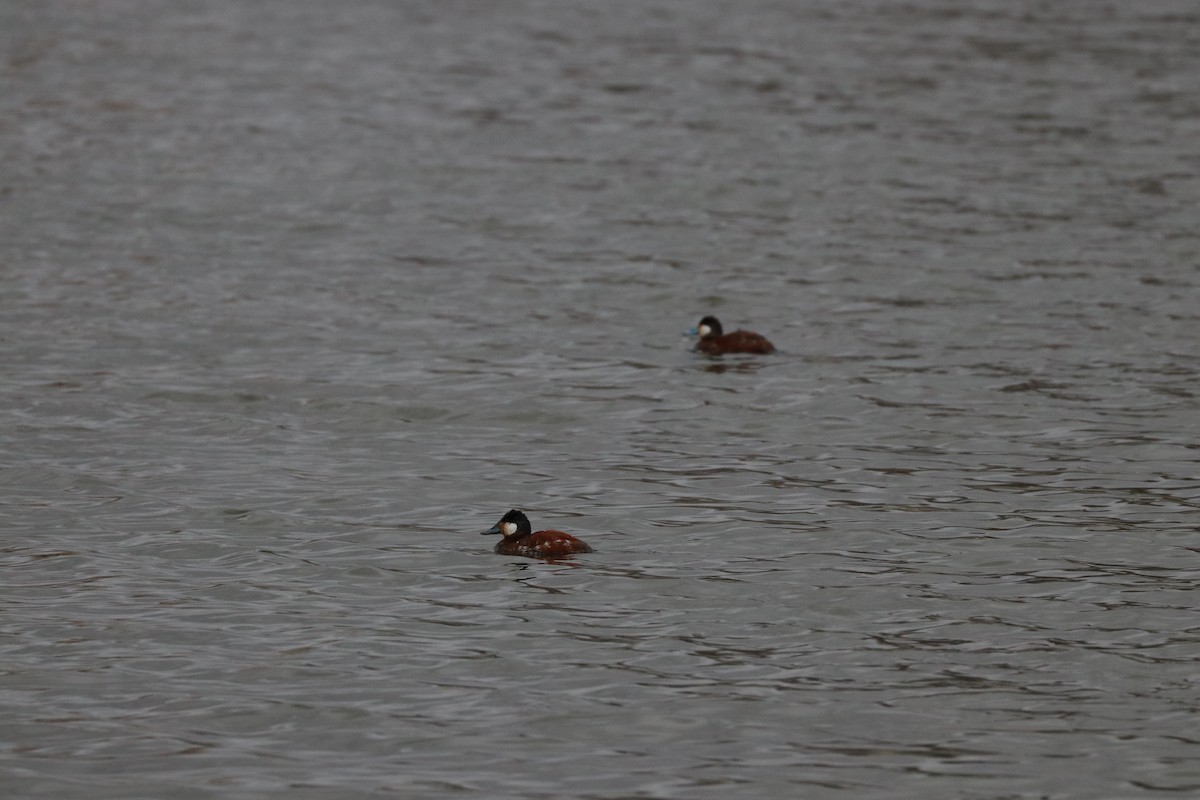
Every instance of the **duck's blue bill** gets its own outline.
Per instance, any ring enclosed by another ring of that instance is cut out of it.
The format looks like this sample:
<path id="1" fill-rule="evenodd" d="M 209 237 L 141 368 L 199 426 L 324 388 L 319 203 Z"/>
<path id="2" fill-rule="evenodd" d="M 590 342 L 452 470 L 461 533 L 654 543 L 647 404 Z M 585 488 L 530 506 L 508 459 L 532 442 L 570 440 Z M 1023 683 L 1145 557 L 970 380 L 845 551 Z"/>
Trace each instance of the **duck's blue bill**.
<path id="1" fill-rule="evenodd" d="M 493 527 L 480 533 L 482 535 L 489 535 L 500 534 L 501 532 L 499 525 L 498 523 L 492 526 Z"/>
<path id="2" fill-rule="evenodd" d="M 684 332 L 684 336 L 697 336 L 699 332 L 697 328 L 693 327 Z"/>

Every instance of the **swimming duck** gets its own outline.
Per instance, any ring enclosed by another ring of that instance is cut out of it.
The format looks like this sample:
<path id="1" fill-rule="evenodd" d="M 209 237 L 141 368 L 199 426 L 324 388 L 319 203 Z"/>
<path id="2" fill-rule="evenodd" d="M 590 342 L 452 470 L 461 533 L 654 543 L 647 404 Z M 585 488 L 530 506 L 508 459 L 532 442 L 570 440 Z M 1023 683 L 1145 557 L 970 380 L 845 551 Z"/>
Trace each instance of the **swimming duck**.
<path id="1" fill-rule="evenodd" d="M 775 351 L 774 345 L 762 335 L 751 331 L 739 330 L 724 334 L 722 325 L 715 316 L 705 316 L 691 333 L 700 337 L 695 347 L 696 350 L 711 355 L 722 355 L 730 353 L 768 354 Z"/>
<path id="2" fill-rule="evenodd" d="M 550 529 L 533 532 L 530 522 L 524 513 L 516 509 L 511 509 L 491 528 L 482 532 L 481 535 L 503 534 L 503 538 L 493 549 L 497 554 L 523 556 L 537 558 L 558 558 L 579 553 L 593 552 L 592 548 L 585 542 L 562 531 Z"/>

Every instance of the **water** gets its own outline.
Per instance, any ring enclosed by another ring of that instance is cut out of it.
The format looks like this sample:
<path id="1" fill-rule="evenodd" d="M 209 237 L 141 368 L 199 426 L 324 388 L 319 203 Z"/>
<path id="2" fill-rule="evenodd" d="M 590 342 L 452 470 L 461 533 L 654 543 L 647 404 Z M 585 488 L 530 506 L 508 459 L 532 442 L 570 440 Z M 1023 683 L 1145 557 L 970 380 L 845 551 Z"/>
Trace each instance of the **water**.
<path id="1" fill-rule="evenodd" d="M 396 797 L 593 798 L 1141 798 L 1200 794 L 1197 685 L 1200 180 L 1199 16 L 1191 3 L 880 2 L 414 3 L 127 3 L 7 3 L 0 11 L 0 524 L 3 530 L 0 768 L 7 796 L 26 798 Z M 597 552 L 560 565 L 494 556 L 481 532 L 511 506 L 590 541 Z M 680 334 L 706 312 L 768 335 L 782 351 L 773 357 L 699 358 Z"/>

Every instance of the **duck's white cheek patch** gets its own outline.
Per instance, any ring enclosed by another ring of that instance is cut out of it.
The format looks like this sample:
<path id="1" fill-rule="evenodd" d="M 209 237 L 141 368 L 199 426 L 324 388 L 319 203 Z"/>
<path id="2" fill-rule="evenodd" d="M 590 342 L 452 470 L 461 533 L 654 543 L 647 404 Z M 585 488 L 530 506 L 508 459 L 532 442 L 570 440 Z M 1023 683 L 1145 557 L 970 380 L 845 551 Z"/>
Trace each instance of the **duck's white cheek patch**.
<path id="1" fill-rule="evenodd" d="M 510 522 L 506 522 L 501 524 L 500 528 L 502 535 L 509 536 L 516 532 L 517 528 L 517 524 Z"/>
<path id="2" fill-rule="evenodd" d="M 709 335 L 711 332 L 711 328 L 707 325 L 700 325 L 697 330 L 699 336 L 702 337 Z"/>

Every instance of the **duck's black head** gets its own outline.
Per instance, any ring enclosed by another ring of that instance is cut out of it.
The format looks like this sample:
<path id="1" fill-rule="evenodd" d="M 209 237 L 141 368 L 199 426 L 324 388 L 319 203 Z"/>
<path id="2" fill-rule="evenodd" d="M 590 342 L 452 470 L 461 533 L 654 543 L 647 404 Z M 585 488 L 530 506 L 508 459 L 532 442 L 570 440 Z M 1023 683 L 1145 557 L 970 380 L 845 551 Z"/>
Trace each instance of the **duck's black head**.
<path id="1" fill-rule="evenodd" d="M 722 325 L 716 317 L 710 315 L 702 318 L 698 324 L 696 330 L 701 339 L 708 336 L 721 336 L 723 333 Z"/>
<path id="2" fill-rule="evenodd" d="M 481 535 L 488 535 L 501 534 L 507 537 L 531 534 L 531 525 L 524 513 L 516 509 L 511 509 L 491 528 L 482 532 Z"/>

